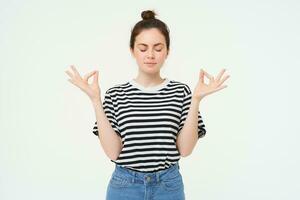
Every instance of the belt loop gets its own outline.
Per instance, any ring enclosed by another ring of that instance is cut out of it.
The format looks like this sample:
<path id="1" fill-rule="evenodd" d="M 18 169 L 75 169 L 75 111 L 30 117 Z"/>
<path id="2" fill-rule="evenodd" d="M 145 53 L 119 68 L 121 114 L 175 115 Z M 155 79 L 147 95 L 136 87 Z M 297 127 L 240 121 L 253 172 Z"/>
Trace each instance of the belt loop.
<path id="1" fill-rule="evenodd" d="M 156 181 L 159 182 L 160 180 L 160 176 L 159 178 L 160 174 L 158 171 L 156 174 Z"/>
<path id="2" fill-rule="evenodd" d="M 134 171 L 132 171 L 132 175 L 133 175 L 132 179 L 132 183 L 135 183 L 136 176 L 136 172 Z"/>

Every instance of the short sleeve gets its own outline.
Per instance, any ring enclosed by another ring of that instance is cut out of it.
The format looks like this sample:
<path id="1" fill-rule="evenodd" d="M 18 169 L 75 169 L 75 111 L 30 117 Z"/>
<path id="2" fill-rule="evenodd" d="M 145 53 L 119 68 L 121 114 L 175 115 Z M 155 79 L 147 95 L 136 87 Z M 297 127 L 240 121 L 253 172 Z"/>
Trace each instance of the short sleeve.
<path id="1" fill-rule="evenodd" d="M 103 104 L 103 108 L 106 115 L 112 127 L 117 134 L 121 137 L 120 130 L 116 117 L 116 113 L 114 107 L 113 100 L 110 94 L 107 89 L 107 91 L 105 93 Z M 97 122 L 97 121 L 94 124 L 93 128 L 93 132 L 97 137 L 99 133 L 98 129 Z"/>
<path id="2" fill-rule="evenodd" d="M 183 105 L 182 110 L 179 127 L 178 132 L 183 128 L 185 121 L 187 117 L 191 102 L 192 96 L 191 90 L 190 90 L 189 86 L 185 84 L 183 92 L 184 93 L 183 98 Z M 206 132 L 206 128 L 204 124 L 203 119 L 200 113 L 200 111 L 198 111 L 198 139 L 205 136 Z"/>

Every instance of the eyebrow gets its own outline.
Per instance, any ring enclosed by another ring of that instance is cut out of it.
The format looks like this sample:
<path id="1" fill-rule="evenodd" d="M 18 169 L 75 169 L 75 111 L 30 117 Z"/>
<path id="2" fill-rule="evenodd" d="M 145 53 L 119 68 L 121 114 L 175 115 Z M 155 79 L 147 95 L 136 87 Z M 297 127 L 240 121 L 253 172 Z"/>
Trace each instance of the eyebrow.
<path id="1" fill-rule="evenodd" d="M 154 46 L 163 45 L 163 43 L 157 43 L 155 44 L 154 45 Z M 149 45 L 142 43 L 138 43 L 140 44 L 136 44 L 139 45 L 147 46 Z"/>

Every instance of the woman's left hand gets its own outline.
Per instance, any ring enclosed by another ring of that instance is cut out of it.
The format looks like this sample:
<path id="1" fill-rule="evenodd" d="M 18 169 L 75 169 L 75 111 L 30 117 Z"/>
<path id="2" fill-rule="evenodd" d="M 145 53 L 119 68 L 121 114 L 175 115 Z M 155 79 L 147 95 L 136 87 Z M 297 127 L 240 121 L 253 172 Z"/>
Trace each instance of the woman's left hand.
<path id="1" fill-rule="evenodd" d="M 205 71 L 201 69 L 199 75 L 199 79 L 197 84 L 194 90 L 193 97 L 198 99 L 200 100 L 206 96 L 227 87 L 227 85 L 222 85 L 230 76 L 228 75 L 222 78 L 223 75 L 225 71 L 223 68 L 216 78 L 209 74 Z M 204 76 L 206 76 L 209 80 L 209 84 L 206 84 L 204 81 Z"/>

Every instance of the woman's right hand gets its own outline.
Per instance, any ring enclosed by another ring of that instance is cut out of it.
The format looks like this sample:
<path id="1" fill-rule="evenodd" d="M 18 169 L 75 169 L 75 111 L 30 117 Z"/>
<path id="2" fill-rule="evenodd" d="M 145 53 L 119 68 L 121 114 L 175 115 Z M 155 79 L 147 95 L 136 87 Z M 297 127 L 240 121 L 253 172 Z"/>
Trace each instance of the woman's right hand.
<path id="1" fill-rule="evenodd" d="M 83 78 L 81 76 L 77 70 L 72 64 L 71 67 L 72 70 L 74 72 L 72 73 L 67 70 L 65 72 L 72 78 L 67 80 L 70 82 L 81 89 L 84 92 L 88 95 L 91 100 L 92 101 L 96 101 L 100 100 L 100 95 L 101 91 L 98 82 L 98 71 L 96 70 L 93 71 L 86 74 L 85 74 Z M 88 79 L 93 76 L 93 82 L 90 84 L 88 83 Z"/>

